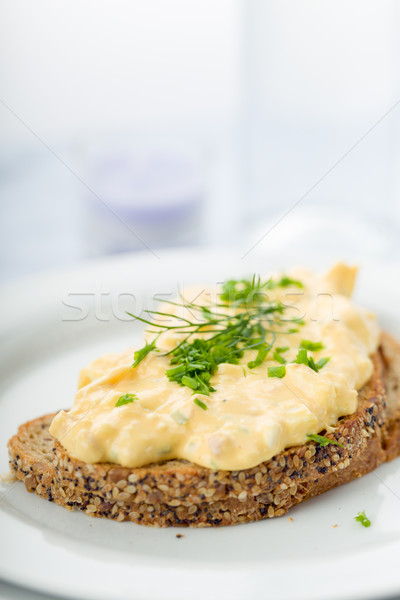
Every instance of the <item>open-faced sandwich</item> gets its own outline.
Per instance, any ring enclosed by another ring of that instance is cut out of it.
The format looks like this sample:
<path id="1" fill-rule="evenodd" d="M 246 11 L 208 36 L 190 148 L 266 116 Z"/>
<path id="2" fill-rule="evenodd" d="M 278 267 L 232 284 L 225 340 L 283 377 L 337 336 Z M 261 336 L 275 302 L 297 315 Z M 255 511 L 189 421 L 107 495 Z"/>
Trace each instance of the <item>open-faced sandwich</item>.
<path id="1" fill-rule="evenodd" d="M 69 509 L 79 509 L 93 516 L 157 526 L 216 526 L 247 522 L 285 514 L 294 505 L 362 475 L 400 454 L 400 346 L 389 335 L 380 332 L 374 314 L 350 301 L 356 270 L 340 263 L 321 276 L 302 269 L 265 278 L 233 279 L 215 288 L 192 291 L 140 318 L 148 324 L 145 344 L 139 349 L 101 357 L 82 370 L 73 409 L 41 417 L 22 425 L 9 443 L 10 465 L 15 477 L 25 482 L 26 489 Z"/>

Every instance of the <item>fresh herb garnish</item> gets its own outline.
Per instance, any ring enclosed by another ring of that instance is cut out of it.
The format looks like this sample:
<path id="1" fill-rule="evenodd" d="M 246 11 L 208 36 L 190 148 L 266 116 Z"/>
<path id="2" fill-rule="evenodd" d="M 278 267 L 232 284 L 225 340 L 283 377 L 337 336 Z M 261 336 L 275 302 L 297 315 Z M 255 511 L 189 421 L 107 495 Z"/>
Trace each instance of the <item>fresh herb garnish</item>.
<path id="1" fill-rule="evenodd" d="M 282 378 L 286 375 L 286 370 L 285 366 L 279 366 L 275 367 L 268 367 L 268 377 L 273 377 Z"/>
<path id="2" fill-rule="evenodd" d="M 129 393 L 119 397 L 114 407 L 118 407 L 123 405 L 132 403 L 136 400 L 138 400 L 138 397 L 134 394 L 129 394 Z"/>
<path id="3" fill-rule="evenodd" d="M 294 362 L 297 364 L 303 364 L 307 366 L 308 366 L 308 359 L 307 350 L 303 349 L 299 349 L 298 353 Z"/>
<path id="4" fill-rule="evenodd" d="M 284 364 L 287 362 L 285 358 L 276 350 L 273 354 L 273 359 L 282 364 Z"/>
<path id="5" fill-rule="evenodd" d="M 371 524 L 370 520 L 366 517 L 365 510 L 361 512 L 354 518 L 354 519 L 362 524 L 366 528 L 370 526 Z"/>
<path id="6" fill-rule="evenodd" d="M 318 373 L 319 369 L 314 360 L 313 357 L 309 357 L 308 360 L 308 366 L 317 373 Z"/>
<path id="7" fill-rule="evenodd" d="M 301 281 L 298 281 L 286 276 L 285 276 L 281 278 L 281 280 L 275 285 L 278 287 L 287 287 L 291 285 L 295 286 L 303 290 L 304 286 Z"/>
<path id="8" fill-rule="evenodd" d="M 253 275 L 252 279 L 229 280 L 223 284 L 222 291 L 220 297 L 222 301 L 237 305 L 249 305 L 258 304 L 268 299 L 266 292 L 280 287 L 284 288 L 291 285 L 303 288 L 303 284 L 299 281 L 283 276 L 280 280 L 275 281 L 271 278 L 263 282 L 260 277 Z"/>
<path id="9" fill-rule="evenodd" d="M 185 341 L 172 351 L 171 365 L 177 365 L 166 371 L 166 375 L 170 381 L 174 381 L 183 386 L 186 386 L 198 393 L 208 395 L 215 390 L 210 384 L 211 375 L 215 372 L 219 363 L 219 358 L 223 362 L 229 362 L 222 359 L 221 352 L 218 357 L 215 347 L 213 352 L 208 340 L 197 338 L 191 343 Z"/>
<path id="10" fill-rule="evenodd" d="M 251 280 L 244 279 L 238 280 L 229 280 L 223 284 L 220 299 L 224 302 L 237 305 L 246 305 L 257 304 L 264 301 L 266 296 L 265 292 L 271 288 L 271 280 L 269 280 L 262 282 L 260 278 L 253 275 Z"/>
<path id="11" fill-rule="evenodd" d="M 208 406 L 198 398 L 195 398 L 193 402 L 203 410 L 205 411 L 208 410 Z"/>
<path id="12" fill-rule="evenodd" d="M 252 369 L 262 364 L 266 358 L 270 349 L 271 349 L 272 345 L 272 344 L 269 345 L 265 344 L 258 349 L 258 352 L 256 357 L 255 360 L 249 361 L 249 362 L 247 366 L 251 369 Z"/>
<path id="13" fill-rule="evenodd" d="M 183 386 L 186 386 L 194 390 L 197 390 L 199 387 L 199 382 L 195 380 L 195 379 L 185 375 L 181 377 L 181 382 Z"/>
<path id="14" fill-rule="evenodd" d="M 324 447 L 330 444 L 336 445 L 341 447 L 343 448 L 344 446 L 335 440 L 319 435 L 315 434 L 307 434 L 307 438 L 317 443 L 321 446 Z"/>
<path id="15" fill-rule="evenodd" d="M 254 276 L 249 280 L 230 280 L 224 284 L 220 297 L 221 303 L 217 304 L 215 309 L 182 299 L 182 302 L 165 301 L 194 313 L 196 318 L 184 318 L 172 313 L 147 310 L 150 315 L 169 317 L 169 324 L 152 321 L 139 316 L 134 317 L 158 330 L 158 335 L 164 331 L 171 331 L 183 335 L 184 339 L 163 356 L 171 356 L 170 367 L 166 372 L 168 379 L 191 389 L 196 393 L 208 395 L 216 390 L 210 385 L 210 379 L 222 363 L 238 364 L 248 350 L 258 351 L 256 356 L 247 366 L 252 369 L 262 364 L 266 359 L 275 341 L 277 334 L 298 332 L 298 327 L 288 329 L 288 323 L 300 325 L 304 322 L 296 318 L 288 318 L 284 313 L 287 307 L 279 301 L 267 299 L 266 291 L 280 287 L 291 285 L 302 287 L 301 283 L 286 277 L 278 281 L 271 280 L 264 281 Z M 135 366 L 152 350 L 156 350 L 156 339 L 135 354 Z M 285 347 L 277 351 L 277 356 L 289 348 Z M 285 362 L 282 358 L 277 362 Z M 283 375 L 270 375 L 283 377 Z"/>
<path id="16" fill-rule="evenodd" d="M 318 351 L 323 349 L 324 347 L 322 343 L 323 342 L 314 342 L 307 340 L 302 340 L 300 344 L 300 347 L 307 350 L 312 351 Z"/>
<path id="17" fill-rule="evenodd" d="M 319 370 L 320 369 L 328 363 L 330 359 L 330 357 L 323 357 L 325 358 L 321 358 L 316 364 Z"/>
<path id="18" fill-rule="evenodd" d="M 309 357 L 306 349 L 301 348 L 298 352 L 294 363 L 299 364 L 303 364 L 309 367 L 318 373 L 321 368 L 326 365 L 330 358 L 331 357 L 327 357 L 320 359 L 316 364 L 313 357 Z"/>
<path id="19" fill-rule="evenodd" d="M 151 351 L 156 350 L 156 339 L 155 339 L 150 343 L 146 343 L 144 347 L 134 352 L 134 361 L 132 365 L 133 368 L 137 367 L 138 365 Z"/>

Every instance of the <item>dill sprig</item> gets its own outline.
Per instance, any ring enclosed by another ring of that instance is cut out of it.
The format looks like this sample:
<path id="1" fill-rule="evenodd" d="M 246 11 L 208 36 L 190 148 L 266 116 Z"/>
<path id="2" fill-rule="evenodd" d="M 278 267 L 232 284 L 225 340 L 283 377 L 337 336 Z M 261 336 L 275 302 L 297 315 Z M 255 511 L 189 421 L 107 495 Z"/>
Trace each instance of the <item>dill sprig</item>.
<path id="1" fill-rule="evenodd" d="M 288 307 L 279 301 L 269 299 L 266 292 L 279 287 L 283 288 L 292 285 L 302 288 L 301 282 L 284 277 L 277 281 L 270 279 L 263 281 L 254 275 L 252 279 L 230 280 L 224 284 L 215 308 L 194 303 L 181 298 L 181 302 L 166 301 L 166 303 L 188 310 L 196 318 L 187 318 L 171 313 L 152 310 L 145 311 L 151 316 L 168 318 L 168 323 L 163 323 L 127 313 L 131 316 L 155 329 L 156 338 L 135 353 L 135 368 L 149 352 L 156 350 L 156 340 L 163 331 L 172 331 L 183 336 L 183 340 L 162 356 L 170 356 L 170 368 L 165 372 L 169 380 L 192 389 L 194 394 L 208 395 L 215 390 L 209 382 L 221 363 L 238 364 L 247 350 L 257 350 L 257 356 L 246 365 L 251 369 L 261 365 L 266 359 L 275 342 L 277 334 L 299 332 L 298 327 L 305 323 L 300 319 L 287 317 L 284 313 Z M 281 354 L 288 348 L 278 348 L 274 355 L 275 360 L 285 362 Z M 284 367 L 279 367 L 275 376 L 284 376 Z"/>

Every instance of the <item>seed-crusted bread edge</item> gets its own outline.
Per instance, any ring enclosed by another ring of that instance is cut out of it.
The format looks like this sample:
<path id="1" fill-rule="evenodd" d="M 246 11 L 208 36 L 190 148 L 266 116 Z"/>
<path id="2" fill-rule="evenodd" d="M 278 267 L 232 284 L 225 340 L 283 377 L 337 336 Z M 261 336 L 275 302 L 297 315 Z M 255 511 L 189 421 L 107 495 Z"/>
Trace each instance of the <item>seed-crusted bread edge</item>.
<path id="1" fill-rule="evenodd" d="M 20 426 L 18 433 L 8 442 L 11 470 L 16 478 L 23 481 L 28 490 L 71 510 L 78 509 L 92 516 L 139 523 L 158 527 L 175 526 L 205 527 L 236 524 L 284 515 L 291 507 L 305 500 L 370 472 L 380 464 L 400 455 L 400 345 L 389 335 L 383 333 L 381 347 L 374 359 L 374 375 L 359 393 L 358 406 L 355 413 L 341 419 L 334 432 L 326 435 L 344 446 L 330 445 L 323 447 L 313 442 L 288 449 L 254 468 L 238 471 L 215 471 L 184 461 L 173 460 L 140 468 L 131 469 L 109 464 L 87 464 L 69 456 L 60 443 L 51 436 L 48 429 L 55 414 L 46 415 Z"/>

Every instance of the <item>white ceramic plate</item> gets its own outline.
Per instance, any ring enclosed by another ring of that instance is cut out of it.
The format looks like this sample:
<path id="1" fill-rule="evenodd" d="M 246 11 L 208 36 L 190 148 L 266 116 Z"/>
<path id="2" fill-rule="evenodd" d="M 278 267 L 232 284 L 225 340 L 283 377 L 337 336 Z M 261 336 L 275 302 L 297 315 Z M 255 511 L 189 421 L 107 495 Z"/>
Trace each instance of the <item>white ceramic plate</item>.
<path id="1" fill-rule="evenodd" d="M 398 558 L 400 551 L 400 460 L 380 467 L 376 472 L 295 508 L 287 517 L 228 528 L 204 529 L 151 529 L 131 524 L 90 518 L 82 513 L 70 513 L 27 492 L 22 484 L 1 484 L 0 491 L 0 578 L 44 592 L 98 600 L 111 598 L 162 599 L 244 598 L 333 599 L 379 598 L 400 593 Z M 243 262 L 232 256 L 201 251 L 164 252 L 158 260 L 150 254 L 128 255 L 90 263 L 69 272 L 37 277 L 4 288 L 1 295 L 2 321 L 1 327 L 0 472 L 7 471 L 6 441 L 23 421 L 71 405 L 79 369 L 87 361 L 103 352 L 118 350 L 139 340 L 140 327 L 130 320 L 124 320 L 124 309 L 140 310 L 144 299 L 155 293 L 170 294 L 176 291 L 176 281 L 182 285 L 200 280 L 212 283 L 243 272 L 267 271 L 271 263 L 258 256 Z M 400 303 L 396 272 L 370 265 L 362 274 L 357 296 L 365 304 L 378 311 L 383 324 L 400 337 L 400 324 L 395 314 Z M 373 525 L 367 530 L 353 519 L 364 508 Z"/>

